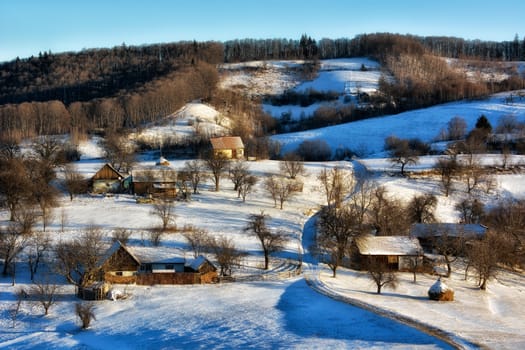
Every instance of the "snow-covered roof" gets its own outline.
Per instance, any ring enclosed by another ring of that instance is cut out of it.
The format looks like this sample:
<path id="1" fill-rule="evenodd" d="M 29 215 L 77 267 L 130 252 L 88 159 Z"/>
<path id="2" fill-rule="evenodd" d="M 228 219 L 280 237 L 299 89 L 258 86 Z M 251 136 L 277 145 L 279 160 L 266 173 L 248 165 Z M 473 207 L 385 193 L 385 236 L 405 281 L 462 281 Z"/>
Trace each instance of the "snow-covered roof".
<path id="1" fill-rule="evenodd" d="M 245 148 L 241 138 L 238 136 L 229 136 L 227 137 L 223 137 L 211 138 L 210 141 L 214 150 L 233 149 Z"/>
<path id="2" fill-rule="evenodd" d="M 451 237 L 476 237 L 480 238 L 484 236 L 487 230 L 486 226 L 479 224 L 468 224 L 446 223 L 437 223 L 423 224 L 420 223 L 412 225 L 409 236 L 423 238 L 431 236 L 438 237 L 443 235 L 447 235 Z"/>
<path id="3" fill-rule="evenodd" d="M 126 246 L 127 250 L 142 264 L 147 263 L 185 263 L 186 259 L 184 258 L 184 254 L 179 249 L 164 247 L 153 247 L 131 246 Z"/>
<path id="4" fill-rule="evenodd" d="M 421 251 L 421 247 L 417 239 L 405 236 L 381 236 L 365 235 L 356 239 L 356 244 L 360 254 L 365 255 L 417 255 Z"/>
<path id="5" fill-rule="evenodd" d="M 201 255 L 196 258 L 192 259 L 187 259 L 185 265 L 195 271 L 198 271 L 200 268 L 207 260 L 204 256 Z"/>
<path id="6" fill-rule="evenodd" d="M 177 171 L 167 166 L 153 166 L 155 167 L 150 167 L 134 169 L 132 171 L 132 176 L 133 182 L 175 182 L 177 177 Z"/>

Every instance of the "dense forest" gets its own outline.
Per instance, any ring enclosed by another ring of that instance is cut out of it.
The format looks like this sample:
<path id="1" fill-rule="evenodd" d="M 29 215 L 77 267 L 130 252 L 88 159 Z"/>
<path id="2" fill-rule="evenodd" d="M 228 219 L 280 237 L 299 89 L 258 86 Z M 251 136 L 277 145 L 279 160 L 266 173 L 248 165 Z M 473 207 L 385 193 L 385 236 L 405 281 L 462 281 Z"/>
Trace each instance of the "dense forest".
<path id="1" fill-rule="evenodd" d="M 490 61 L 525 60 L 525 40 L 521 41 L 516 37 L 513 41 L 503 42 L 471 41 L 447 37 L 422 37 L 384 33 L 359 35 L 351 39 L 323 39 L 318 42 L 304 34 L 299 40 L 281 39 L 255 40 L 251 39 L 235 40 L 224 42 L 184 42 L 138 46 L 123 45 L 109 49 L 92 49 L 74 53 L 53 54 L 45 52 L 36 57 L 15 60 L 0 64 L 0 136 L 21 137 L 70 132 L 74 135 L 81 135 L 94 130 L 115 131 L 139 126 L 144 123 L 157 120 L 173 112 L 189 101 L 199 99 L 209 102 L 224 113 L 251 116 L 251 126 L 240 120 L 239 129 L 258 130 L 257 135 L 276 130 L 258 106 L 258 102 L 236 93 L 218 90 L 218 63 L 274 59 L 300 59 L 312 61 L 323 59 L 364 56 L 377 59 L 395 80 L 382 79 L 380 83 L 381 98 L 389 103 L 387 109 L 356 112 L 350 109 L 340 120 L 346 121 L 356 117 L 398 112 L 444 102 L 468 98 L 480 98 L 497 91 L 525 88 L 524 78 L 518 74 L 504 81 L 488 84 L 482 81 L 472 81 L 453 70 L 438 56 Z"/>

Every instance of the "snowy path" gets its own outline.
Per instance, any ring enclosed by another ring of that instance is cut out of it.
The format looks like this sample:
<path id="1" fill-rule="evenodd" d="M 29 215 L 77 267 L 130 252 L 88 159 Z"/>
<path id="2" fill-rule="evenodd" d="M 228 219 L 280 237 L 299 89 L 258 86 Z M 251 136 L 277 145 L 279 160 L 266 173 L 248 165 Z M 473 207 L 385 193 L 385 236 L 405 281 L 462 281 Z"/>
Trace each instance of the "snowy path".
<path id="1" fill-rule="evenodd" d="M 478 348 L 479 346 L 469 342 L 439 328 L 400 314 L 392 311 L 388 311 L 376 306 L 357 299 L 346 296 L 327 285 L 320 279 L 321 270 L 317 260 L 310 252 L 310 248 L 315 240 L 315 225 L 316 217 L 312 217 L 304 226 L 302 239 L 303 241 L 304 259 L 303 268 L 304 277 L 308 285 L 315 291 L 332 299 L 346 303 L 389 319 L 396 323 L 401 323 L 423 332 L 444 342 L 457 348 L 466 349 L 471 349 Z"/>

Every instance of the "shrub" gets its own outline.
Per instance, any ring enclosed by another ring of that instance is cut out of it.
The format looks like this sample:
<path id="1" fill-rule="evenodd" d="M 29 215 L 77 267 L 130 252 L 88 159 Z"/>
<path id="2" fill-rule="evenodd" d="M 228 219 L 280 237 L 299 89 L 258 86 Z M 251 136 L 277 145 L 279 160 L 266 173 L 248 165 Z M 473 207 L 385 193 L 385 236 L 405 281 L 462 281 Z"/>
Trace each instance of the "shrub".
<path id="1" fill-rule="evenodd" d="M 96 318 L 93 310 L 94 308 L 94 304 L 90 303 L 77 303 L 75 306 L 75 310 L 76 314 L 79 318 L 82 324 L 82 329 L 87 329 L 90 325 L 92 320 L 96 320 Z"/>
<path id="2" fill-rule="evenodd" d="M 327 161 L 331 159 L 332 152 L 329 145 L 325 142 L 327 141 L 316 139 L 318 140 L 306 140 L 301 143 L 298 147 L 297 154 L 302 157 L 306 161 Z"/>

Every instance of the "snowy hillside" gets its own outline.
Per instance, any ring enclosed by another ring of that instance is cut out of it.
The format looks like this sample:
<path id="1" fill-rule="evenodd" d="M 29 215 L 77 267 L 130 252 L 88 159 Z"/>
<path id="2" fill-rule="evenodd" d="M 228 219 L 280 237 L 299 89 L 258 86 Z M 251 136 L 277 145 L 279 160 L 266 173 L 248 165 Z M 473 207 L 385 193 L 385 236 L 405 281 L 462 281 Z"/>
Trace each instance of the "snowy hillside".
<path id="1" fill-rule="evenodd" d="M 189 103 L 177 111 L 158 122 L 153 125 L 145 126 L 143 130 L 135 134 L 130 135 L 130 138 L 139 141 L 143 141 L 150 144 L 154 144 L 171 140 L 182 140 L 193 137 L 197 132 L 210 137 L 226 135 L 231 125 L 229 118 L 223 116 L 211 106 L 198 102 Z"/>
<path id="2" fill-rule="evenodd" d="M 299 144 L 305 140 L 321 139 L 327 142 L 333 151 L 340 147 L 349 149 L 359 153 L 363 157 L 380 157 L 384 155 L 383 151 L 385 138 L 392 135 L 404 138 L 418 138 L 426 142 L 432 142 L 442 130 L 446 129 L 448 122 L 454 117 L 458 116 L 466 120 L 468 130 L 472 129 L 476 121 L 482 114 L 486 116 L 492 125 L 497 125 L 499 119 L 504 116 L 513 115 L 521 122 L 525 121 L 525 98 L 515 98 L 513 103 L 506 103 L 505 99 L 510 93 L 499 93 L 486 100 L 457 102 L 401 113 L 397 115 L 379 117 L 340 125 L 294 133 L 276 135 L 271 138 L 281 143 L 285 152 L 296 149 Z"/>

